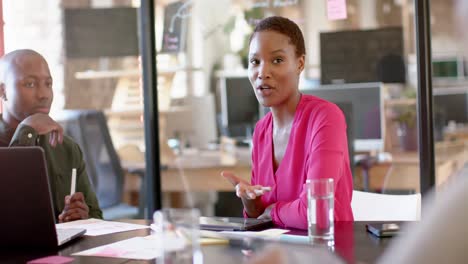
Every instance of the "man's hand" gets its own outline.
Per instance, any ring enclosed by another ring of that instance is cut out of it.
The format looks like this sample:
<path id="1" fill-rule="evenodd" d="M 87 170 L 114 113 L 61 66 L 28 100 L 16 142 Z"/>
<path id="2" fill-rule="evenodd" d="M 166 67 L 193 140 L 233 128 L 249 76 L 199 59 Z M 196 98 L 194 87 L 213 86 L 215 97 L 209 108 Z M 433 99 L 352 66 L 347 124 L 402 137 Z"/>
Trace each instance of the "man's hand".
<path id="1" fill-rule="evenodd" d="M 73 196 L 67 195 L 65 198 L 65 206 L 63 211 L 59 216 L 59 221 L 60 223 L 89 218 L 89 209 L 84 199 L 83 193 L 79 192 L 76 193 L 72 195 Z"/>
<path id="2" fill-rule="evenodd" d="M 63 140 L 63 128 L 55 121 L 48 115 L 43 113 L 37 113 L 28 117 L 21 122 L 21 124 L 27 125 L 31 127 L 40 135 L 44 135 L 50 133 L 49 140 L 50 145 L 54 147 L 59 143 L 62 144 Z"/>
<path id="3" fill-rule="evenodd" d="M 246 181 L 237 176 L 233 173 L 228 171 L 224 171 L 220 174 L 225 178 L 234 186 L 236 190 L 236 194 L 238 197 L 250 200 L 256 199 L 256 198 L 261 196 L 262 195 L 266 192 L 271 190 L 271 188 L 269 187 L 264 187 L 260 185 L 255 185 L 253 186 Z"/>

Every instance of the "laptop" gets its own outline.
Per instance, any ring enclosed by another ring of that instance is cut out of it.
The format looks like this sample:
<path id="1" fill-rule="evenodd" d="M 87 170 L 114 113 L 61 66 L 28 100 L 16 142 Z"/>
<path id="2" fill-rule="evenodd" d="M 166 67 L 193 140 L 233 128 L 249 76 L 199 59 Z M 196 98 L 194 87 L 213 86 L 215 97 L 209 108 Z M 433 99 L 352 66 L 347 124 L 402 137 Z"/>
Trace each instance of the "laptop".
<path id="1" fill-rule="evenodd" d="M 30 247 L 55 248 L 84 234 L 86 230 L 82 229 L 64 230 L 56 229 L 54 213 L 48 177 L 44 151 L 38 147 L 11 147 L 7 148 L 0 148 L 0 197 L 1 205 L 0 227 L 2 227 L 2 234 L 0 237 L 0 248 Z"/>
<path id="2" fill-rule="evenodd" d="M 254 231 L 263 230 L 269 228 L 273 226 L 272 220 L 251 218 L 229 217 L 200 217 L 200 229 L 204 230 L 221 231 Z"/>

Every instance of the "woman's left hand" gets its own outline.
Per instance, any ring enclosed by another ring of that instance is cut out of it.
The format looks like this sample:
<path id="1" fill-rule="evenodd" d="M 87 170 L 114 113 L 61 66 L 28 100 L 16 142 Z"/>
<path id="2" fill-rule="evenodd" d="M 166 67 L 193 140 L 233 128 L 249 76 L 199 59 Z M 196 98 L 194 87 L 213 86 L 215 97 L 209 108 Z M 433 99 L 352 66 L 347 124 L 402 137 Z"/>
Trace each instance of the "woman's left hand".
<path id="1" fill-rule="evenodd" d="M 270 204 L 272 205 L 269 205 L 259 217 L 256 218 L 259 219 L 264 219 L 269 220 L 273 219 L 271 217 L 271 212 L 272 208 L 276 205 L 274 204 Z"/>

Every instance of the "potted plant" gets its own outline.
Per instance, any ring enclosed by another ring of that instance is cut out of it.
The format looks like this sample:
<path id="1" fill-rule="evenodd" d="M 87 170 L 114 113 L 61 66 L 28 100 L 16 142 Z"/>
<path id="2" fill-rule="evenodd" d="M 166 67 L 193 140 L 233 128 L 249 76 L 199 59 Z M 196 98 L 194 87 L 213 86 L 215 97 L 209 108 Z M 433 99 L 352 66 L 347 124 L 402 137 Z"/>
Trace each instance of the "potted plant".
<path id="1" fill-rule="evenodd" d="M 417 151 L 418 147 L 417 115 L 416 108 L 415 100 L 416 96 L 416 89 L 407 88 L 403 94 L 404 98 L 399 104 L 395 104 L 392 110 L 392 118 L 397 124 L 397 133 L 402 150 L 407 151 Z"/>

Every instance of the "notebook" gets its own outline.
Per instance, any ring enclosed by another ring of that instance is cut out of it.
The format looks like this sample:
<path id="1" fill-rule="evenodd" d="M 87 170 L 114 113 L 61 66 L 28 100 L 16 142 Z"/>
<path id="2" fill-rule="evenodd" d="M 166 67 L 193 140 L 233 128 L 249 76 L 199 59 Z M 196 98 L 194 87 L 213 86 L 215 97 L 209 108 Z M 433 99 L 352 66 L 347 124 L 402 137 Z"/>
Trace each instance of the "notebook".
<path id="1" fill-rule="evenodd" d="M 271 220 L 251 218 L 226 217 L 200 217 L 200 229 L 204 230 L 223 231 L 246 231 L 261 230 L 265 229 L 270 228 L 273 224 Z"/>
<path id="2" fill-rule="evenodd" d="M 0 227 L 2 227 L 2 234 L 0 237 L 0 248 L 8 247 L 12 248 L 19 247 L 28 247 L 55 248 L 84 234 L 86 230 L 82 229 L 64 230 L 56 229 L 54 211 L 51 196 L 44 151 L 38 147 L 10 147 L 8 148 L 0 148 L 0 197 L 1 205 Z"/>

